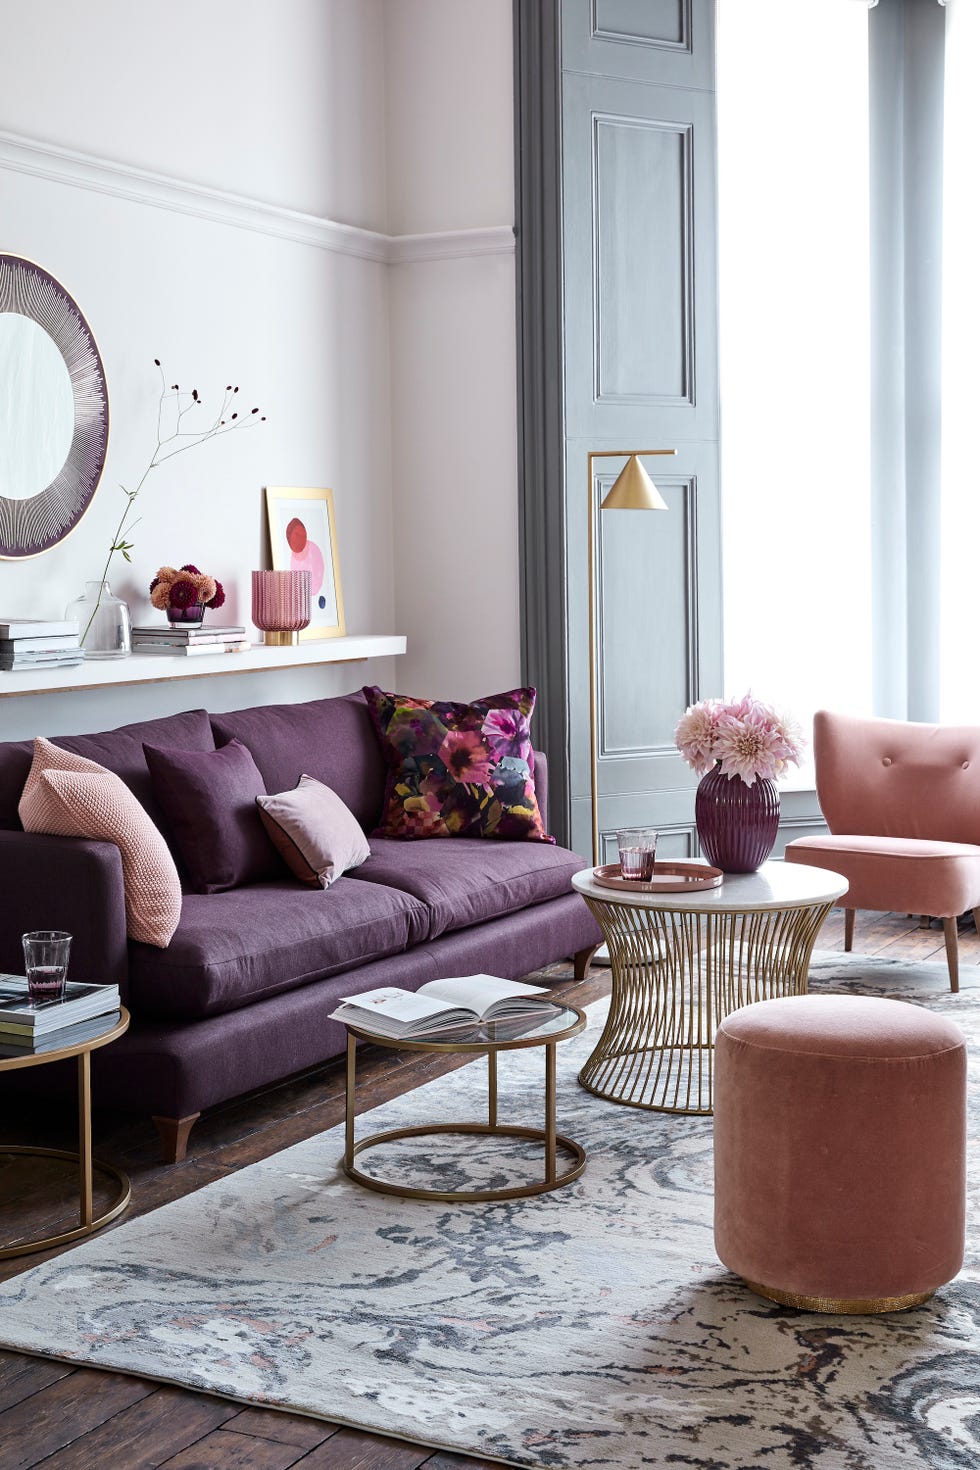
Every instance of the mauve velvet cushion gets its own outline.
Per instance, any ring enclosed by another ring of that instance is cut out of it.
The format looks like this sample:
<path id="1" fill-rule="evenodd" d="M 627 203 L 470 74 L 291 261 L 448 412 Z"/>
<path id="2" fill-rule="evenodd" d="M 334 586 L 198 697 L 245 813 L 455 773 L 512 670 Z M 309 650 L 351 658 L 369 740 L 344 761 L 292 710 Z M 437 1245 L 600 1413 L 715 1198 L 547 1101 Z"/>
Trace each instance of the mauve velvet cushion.
<path id="1" fill-rule="evenodd" d="M 218 893 L 254 882 L 282 876 L 283 866 L 262 825 L 255 802 L 257 797 L 267 795 L 262 778 L 248 750 L 236 740 L 217 750 L 205 753 L 158 749 L 149 745 L 144 748 L 155 800 L 162 811 L 165 829 L 178 854 L 192 891 L 204 894 Z"/>
<path id="2" fill-rule="evenodd" d="M 781 997 L 745 1007 L 724 1018 L 716 1035 L 714 1096 L 715 1246 L 723 1263 L 747 1280 L 798 1295 L 848 1299 L 885 1298 L 929 1291 L 954 1277 L 963 1259 L 965 1190 L 966 1046 L 953 1021 L 919 1006 L 877 997 L 833 995 Z"/>
<path id="3" fill-rule="evenodd" d="M 258 795 L 256 802 L 262 822 L 271 841 L 292 872 L 308 886 L 326 888 L 345 872 L 362 864 L 370 857 L 370 848 L 361 827 L 340 797 L 326 785 L 304 773 L 294 790 L 274 795 Z"/>
<path id="4" fill-rule="evenodd" d="M 207 711 L 200 709 L 125 726 L 110 731 L 67 737 L 53 737 L 51 744 L 94 762 L 119 776 L 149 813 L 153 822 L 160 826 L 160 814 L 153 801 L 150 778 L 143 750 L 144 742 L 167 749 L 213 751 L 215 744 Z M 17 807 L 33 758 L 32 741 L 0 742 L 0 829 L 21 830 Z"/>
<path id="5" fill-rule="evenodd" d="M 529 722 L 536 698 L 534 688 L 524 687 L 476 700 L 470 704 L 422 699 L 386 692 L 372 685 L 363 688 L 388 768 L 384 813 L 375 835 L 401 839 L 473 837 L 553 843 L 554 839 L 545 832 L 535 793 Z"/>
<path id="6" fill-rule="evenodd" d="M 121 853 L 127 933 L 130 937 L 150 945 L 166 948 L 181 916 L 181 892 L 178 874 L 164 839 L 136 798 L 117 775 L 86 759 L 39 738 L 34 741 L 34 757 L 18 810 L 25 831 L 111 842 Z"/>

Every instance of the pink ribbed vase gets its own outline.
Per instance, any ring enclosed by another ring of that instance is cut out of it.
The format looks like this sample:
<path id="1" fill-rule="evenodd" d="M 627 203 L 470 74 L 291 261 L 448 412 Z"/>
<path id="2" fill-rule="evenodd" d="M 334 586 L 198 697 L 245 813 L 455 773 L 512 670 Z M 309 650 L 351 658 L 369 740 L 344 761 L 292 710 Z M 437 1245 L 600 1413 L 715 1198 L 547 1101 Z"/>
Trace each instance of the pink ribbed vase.
<path id="1" fill-rule="evenodd" d="M 297 644 L 299 631 L 309 625 L 311 613 L 311 574 L 308 570 L 264 570 L 252 572 L 252 620 L 256 627 L 264 632 L 266 645 Z"/>
<path id="2" fill-rule="evenodd" d="M 773 780 L 759 776 L 750 787 L 739 776 L 727 777 L 718 764 L 702 778 L 697 790 L 695 805 L 695 821 L 703 853 L 711 864 L 729 873 L 754 872 L 770 856 L 778 830 L 780 808 L 778 791 Z"/>

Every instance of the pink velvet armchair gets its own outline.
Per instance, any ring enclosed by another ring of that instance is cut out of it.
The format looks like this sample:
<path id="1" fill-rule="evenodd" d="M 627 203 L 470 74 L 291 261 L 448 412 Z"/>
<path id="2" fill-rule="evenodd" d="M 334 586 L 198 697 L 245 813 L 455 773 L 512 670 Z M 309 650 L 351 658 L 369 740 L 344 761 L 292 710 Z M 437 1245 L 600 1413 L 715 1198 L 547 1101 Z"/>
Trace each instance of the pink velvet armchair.
<path id="1" fill-rule="evenodd" d="M 912 913 L 942 918 L 951 990 L 958 991 L 957 916 L 972 908 L 980 932 L 980 727 L 950 727 L 848 716 L 822 711 L 814 719 L 814 748 L 818 799 L 831 834 L 799 838 L 787 845 L 786 860 L 827 868 L 846 877 L 850 888 L 845 896 L 845 950 L 851 950 L 856 909 Z"/>

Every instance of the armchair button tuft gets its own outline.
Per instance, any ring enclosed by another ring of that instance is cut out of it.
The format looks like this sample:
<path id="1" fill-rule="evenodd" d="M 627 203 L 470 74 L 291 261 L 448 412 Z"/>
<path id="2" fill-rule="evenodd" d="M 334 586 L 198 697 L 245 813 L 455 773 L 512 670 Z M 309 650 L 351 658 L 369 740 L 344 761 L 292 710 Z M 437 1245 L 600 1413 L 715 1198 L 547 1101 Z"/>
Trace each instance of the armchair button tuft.
<path id="1" fill-rule="evenodd" d="M 890 766 L 892 763 L 891 757 L 885 756 L 882 759 L 883 766 Z"/>
<path id="2" fill-rule="evenodd" d="M 962 769 L 967 770 L 970 765 L 969 759 L 962 762 Z"/>

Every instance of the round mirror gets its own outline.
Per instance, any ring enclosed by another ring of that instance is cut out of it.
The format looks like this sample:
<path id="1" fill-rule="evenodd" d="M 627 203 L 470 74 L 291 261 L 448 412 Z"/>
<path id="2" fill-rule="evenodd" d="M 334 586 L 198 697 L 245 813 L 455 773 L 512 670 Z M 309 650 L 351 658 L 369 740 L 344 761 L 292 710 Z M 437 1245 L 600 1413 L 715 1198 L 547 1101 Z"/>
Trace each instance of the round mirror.
<path id="1" fill-rule="evenodd" d="M 74 405 L 71 380 L 65 361 L 47 333 L 33 319 L 10 312 L 0 313 L 0 496 L 22 500 L 49 487 L 64 466 L 72 441 L 74 426 Z"/>
<path id="2" fill-rule="evenodd" d="M 76 303 L 52 276 L 24 258 L 0 254 L 0 558 L 15 559 L 37 555 L 60 542 L 78 523 L 96 492 L 104 464 L 108 440 L 109 417 L 105 373 L 95 340 Z"/>

